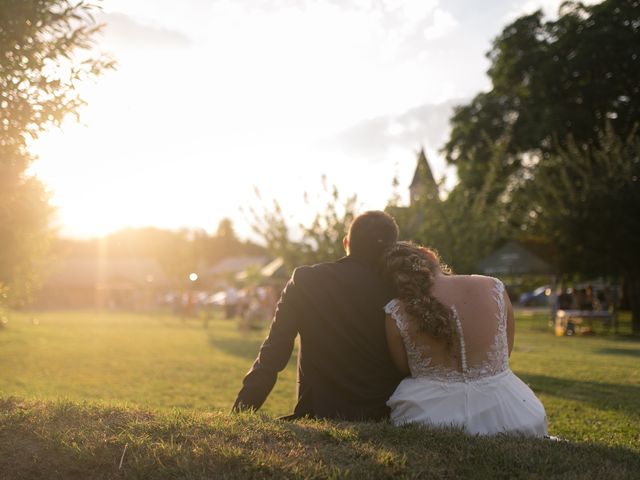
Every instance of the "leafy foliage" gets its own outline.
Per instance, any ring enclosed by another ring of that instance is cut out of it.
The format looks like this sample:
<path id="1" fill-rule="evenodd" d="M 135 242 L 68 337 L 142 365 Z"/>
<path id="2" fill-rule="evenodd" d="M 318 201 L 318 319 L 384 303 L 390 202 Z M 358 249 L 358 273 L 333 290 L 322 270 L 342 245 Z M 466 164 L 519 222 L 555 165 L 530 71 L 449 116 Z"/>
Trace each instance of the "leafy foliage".
<path id="1" fill-rule="evenodd" d="M 27 149 L 28 140 L 35 138 L 51 125 L 60 125 L 69 114 L 77 114 L 82 102 L 77 93 L 77 87 L 80 82 L 98 75 L 106 69 L 113 67 L 113 62 L 91 51 L 92 40 L 99 28 L 90 15 L 98 8 L 92 4 L 67 0 L 0 0 L 0 139 L 0 290 L 5 296 L 5 303 L 18 305 L 26 301 L 37 279 L 36 267 L 42 265 L 50 236 L 49 222 L 52 212 L 44 186 L 25 172 L 34 159 Z"/>
<path id="2" fill-rule="evenodd" d="M 620 138 L 610 125 L 598 135 L 596 144 L 588 147 L 580 147 L 572 138 L 533 170 L 533 179 L 528 186 L 529 197 L 533 202 L 529 217 L 534 220 L 534 229 L 547 235 L 563 254 L 562 259 L 564 271 L 580 272 L 587 275 L 614 275 L 622 277 L 626 282 L 634 318 L 634 330 L 640 333 L 640 251 L 637 246 L 640 234 L 640 137 L 634 128 L 626 138 Z"/>
<path id="3" fill-rule="evenodd" d="M 626 139 L 620 138 L 610 127 L 599 136 L 598 144 L 590 148 L 581 148 L 572 140 L 533 170 L 534 177 L 528 186 L 530 198 L 536 202 L 532 205 L 536 220 L 534 228 L 546 232 L 564 253 L 563 258 L 565 270 L 596 274 L 606 273 L 613 274 L 640 269 L 640 252 L 636 246 L 640 235 L 640 140 L 634 130 Z"/>
<path id="4" fill-rule="evenodd" d="M 488 73 L 492 83 L 492 90 L 478 94 L 469 104 L 457 108 L 451 122 L 453 131 L 444 149 L 449 162 L 457 165 L 459 178 L 466 187 L 475 190 L 480 189 L 490 164 L 492 144 L 502 138 L 507 141 L 506 155 L 501 159 L 504 178 L 520 169 L 532 156 L 546 158 L 554 149 L 554 141 L 564 141 L 570 134 L 577 145 L 593 144 L 597 130 L 604 130 L 607 119 L 618 134 L 625 138 L 640 119 L 640 60 L 637 46 L 640 42 L 640 0 L 607 0 L 599 4 L 587 6 L 579 2 L 564 2 L 558 20 L 543 22 L 541 11 L 520 18 L 508 25 L 496 39 L 488 55 L 491 65 Z"/>
<path id="5" fill-rule="evenodd" d="M 503 231 L 506 237 L 543 239 L 559 252 L 558 258 L 565 272 L 586 275 L 622 275 L 630 286 L 636 330 L 640 331 L 640 276 L 635 271 L 639 264 L 637 252 L 631 247 L 638 239 L 638 205 L 637 160 L 638 127 L 640 121 L 640 0 L 606 0 L 590 6 L 575 1 L 563 2 L 557 20 L 544 22 L 540 11 L 517 19 L 503 30 L 489 50 L 491 90 L 477 95 L 469 104 L 458 107 L 451 120 L 452 133 L 444 149 L 448 161 L 457 166 L 460 182 L 450 195 L 451 199 L 484 197 L 485 212 L 478 216 L 469 202 L 457 220 L 470 227 L 454 238 L 467 240 L 470 251 L 480 252 L 479 246 L 500 238 L 490 231 Z M 487 231 L 474 219 L 487 218 Z M 493 216 L 497 205 L 498 209 L 497 225 Z"/>
<path id="6" fill-rule="evenodd" d="M 501 160 L 504 154 L 504 143 L 498 143 L 491 152 L 492 157 L 489 171 L 478 191 L 460 187 L 455 187 L 444 200 L 437 195 L 431 195 L 420 198 L 408 208 L 388 207 L 387 211 L 395 217 L 400 228 L 401 236 L 436 249 L 444 261 L 457 273 L 474 273 L 477 262 L 491 251 L 499 241 L 514 234 L 514 229 L 509 226 L 508 220 L 513 214 L 509 195 L 505 190 L 504 181 L 501 177 Z"/>
<path id="7" fill-rule="evenodd" d="M 286 268 L 291 272 L 296 266 L 334 260 L 344 255 L 344 251 L 342 242 L 347 233 L 350 224 L 357 214 L 358 203 L 356 194 L 343 199 L 335 185 L 329 187 L 325 177 L 322 177 L 322 192 L 315 199 L 306 194 L 304 201 L 311 211 L 316 212 L 310 222 L 291 225 L 278 201 L 274 198 L 268 206 L 256 188 L 256 196 L 261 203 L 261 208 L 248 208 L 249 221 L 253 230 L 262 240 L 266 248 L 272 255 L 282 257 Z"/>
<path id="8" fill-rule="evenodd" d="M 53 243 L 52 252 L 56 257 L 93 258 L 151 258 L 157 261 L 164 272 L 176 286 L 180 286 L 190 272 L 198 272 L 200 267 L 210 266 L 225 258 L 235 256 L 263 255 L 265 249 L 249 241 L 242 241 L 237 237 L 231 220 L 225 217 L 220 222 L 215 234 L 209 234 L 203 230 L 191 230 L 185 229 L 174 231 L 151 227 L 141 228 L 128 228 L 108 235 L 102 238 L 89 240 L 55 239 Z"/>
<path id="9" fill-rule="evenodd" d="M 41 182 L 32 177 L 21 177 L 16 181 L 7 183 L 0 188 L 0 306 L 18 306 L 29 300 L 38 283 L 38 272 L 44 268 L 51 239 L 49 219 L 53 210 L 48 203 L 48 195 Z"/>
<path id="10" fill-rule="evenodd" d="M 27 139 L 36 137 L 50 125 L 59 125 L 70 114 L 78 114 L 78 108 L 84 104 L 77 92 L 77 87 L 80 82 L 93 77 L 114 66 L 112 61 L 97 55 L 92 51 L 92 40 L 101 27 L 95 23 L 91 14 L 98 8 L 92 4 L 67 0 L 0 0 L 0 103 L 3 113 L 0 129 L 0 144 L 4 166 L 13 168 L 16 173 L 22 173 L 31 159 L 25 150 Z"/>

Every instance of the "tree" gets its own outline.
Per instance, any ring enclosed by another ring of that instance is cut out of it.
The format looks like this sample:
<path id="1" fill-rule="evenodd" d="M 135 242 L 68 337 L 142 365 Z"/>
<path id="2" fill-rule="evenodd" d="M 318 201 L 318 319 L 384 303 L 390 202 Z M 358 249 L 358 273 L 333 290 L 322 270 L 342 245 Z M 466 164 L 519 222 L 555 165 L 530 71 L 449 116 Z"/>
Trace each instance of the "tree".
<path id="1" fill-rule="evenodd" d="M 521 17 L 506 27 L 496 39 L 488 54 L 491 64 L 488 74 L 492 83 L 492 90 L 478 94 L 469 104 L 457 107 L 451 121 L 452 133 L 444 148 L 448 162 L 457 165 L 460 180 L 467 188 L 479 190 L 488 171 L 493 142 L 503 139 L 507 142 L 506 154 L 502 160 L 502 178 L 506 180 L 514 173 L 520 174 L 529 161 L 546 159 L 553 152 L 556 145 L 570 135 L 578 145 L 593 145 L 597 131 L 603 131 L 608 120 L 615 132 L 625 138 L 640 119 L 640 65 L 638 49 L 640 42 L 640 0 L 606 0 L 599 4 L 586 6 L 579 2 L 566 2 L 561 6 L 559 19 L 543 23 L 541 11 Z"/>
<path id="2" fill-rule="evenodd" d="M 304 264 L 304 245 L 302 241 L 296 241 L 293 239 L 292 229 L 279 203 L 276 199 L 272 199 L 269 204 L 265 204 L 260 192 L 256 187 L 255 190 L 256 197 L 261 204 L 260 207 L 250 207 L 245 211 L 252 230 L 262 241 L 263 245 L 269 254 L 283 259 L 285 268 L 291 271 L 298 265 Z"/>
<path id="3" fill-rule="evenodd" d="M 633 129 L 625 139 L 615 133 L 611 125 L 597 136 L 597 144 L 584 148 L 570 138 L 565 147 L 559 149 L 534 171 L 534 177 L 528 185 L 529 197 L 532 201 L 530 218 L 533 230 L 547 234 L 562 253 L 561 260 L 564 271 L 577 272 L 586 275 L 609 275 L 623 278 L 629 294 L 634 332 L 640 333 L 640 251 L 637 246 L 640 232 L 640 138 Z"/>
<path id="4" fill-rule="evenodd" d="M 342 200 L 336 185 L 329 187 L 326 182 L 324 175 L 322 179 L 323 188 L 322 193 L 312 202 L 306 194 L 305 203 L 312 209 L 317 209 L 318 205 L 326 204 L 317 213 L 309 225 L 299 224 L 302 234 L 306 263 L 315 263 L 334 260 L 345 255 L 343 240 L 347 234 L 349 226 L 357 214 L 357 195 L 354 194 Z"/>
<path id="5" fill-rule="evenodd" d="M 232 220 L 226 217 L 219 221 L 216 233 L 216 237 L 223 239 L 227 239 L 232 242 L 237 241 L 237 237 L 234 229 Z"/>
<path id="6" fill-rule="evenodd" d="M 69 114 L 77 115 L 82 102 L 77 93 L 77 84 L 114 66 L 111 61 L 91 51 L 92 41 L 100 26 L 96 25 L 91 15 L 97 9 L 95 5 L 67 0 L 0 0 L 0 152 L 0 294 L 7 304 L 18 305 L 26 301 L 37 279 L 37 271 L 43 260 L 51 234 L 49 223 L 52 212 L 44 186 L 35 178 L 25 172 L 34 159 L 28 150 L 27 143 L 53 124 L 59 126 Z"/>
<path id="7" fill-rule="evenodd" d="M 453 190 L 445 199 L 440 199 L 439 188 L 432 179 L 426 179 L 436 191 L 428 195 L 415 196 L 410 206 L 404 208 L 391 205 L 387 208 L 388 213 L 394 216 L 400 228 L 401 236 L 436 249 L 446 263 L 457 273 L 474 273 L 477 262 L 486 255 L 502 240 L 513 234 L 513 228 L 509 226 L 507 220 L 510 216 L 511 203 L 506 189 L 500 182 L 499 175 L 505 147 L 504 143 L 497 143 L 491 152 L 489 173 L 483 178 L 483 183 L 476 192 L 461 184 Z"/>
<path id="8" fill-rule="evenodd" d="M 220 258 L 230 255 L 234 253 L 239 253 L 241 243 L 237 236 L 233 226 L 233 222 L 228 218 L 224 218 L 219 222 L 216 233 L 214 245 L 208 245 L 213 251 L 214 249 Z"/>
<path id="9" fill-rule="evenodd" d="M 129 258 L 150 258 L 156 261 L 172 283 L 177 288 L 184 284 L 190 272 L 202 273 L 202 269 L 206 269 L 226 257 L 247 255 L 264 256 L 264 249 L 252 242 L 239 240 L 236 236 L 230 220 L 223 218 L 216 234 L 212 235 L 203 230 L 182 229 L 173 231 L 153 227 L 135 228 L 126 228 L 98 239 L 84 240 L 76 240 L 57 238 L 53 241 L 52 252 L 56 258 L 81 258 L 106 260 Z"/>
<path id="10" fill-rule="evenodd" d="M 629 180 L 637 176 L 637 142 L 640 119 L 640 66 L 638 47 L 640 43 L 640 0 L 607 0 L 591 6 L 571 1 L 561 4 L 558 20 L 543 22 L 541 11 L 519 18 L 504 29 L 489 52 L 491 91 L 479 93 L 469 104 L 457 107 L 451 120 L 452 130 L 444 149 L 448 162 L 457 165 L 460 182 L 450 195 L 475 195 L 486 187 L 488 178 L 494 175 L 494 186 L 487 196 L 487 206 L 503 199 L 508 200 L 508 208 L 501 213 L 498 230 L 547 239 L 560 253 L 559 260 L 566 272 L 587 275 L 623 275 L 632 295 L 634 329 L 640 332 L 640 289 L 637 285 L 637 255 L 631 246 L 638 241 L 637 217 L 637 182 Z M 503 154 L 495 155 L 497 144 L 503 144 Z"/>
<path id="11" fill-rule="evenodd" d="M 349 226 L 356 215 L 358 204 L 356 194 L 342 200 L 336 186 L 328 186 L 323 175 L 322 182 L 322 193 L 312 201 L 306 193 L 304 202 L 317 213 L 309 223 L 294 222 L 295 227 L 291 227 L 291 221 L 287 219 L 278 201 L 274 199 L 267 206 L 256 188 L 256 196 L 263 203 L 260 209 L 252 208 L 248 210 L 250 223 L 253 230 L 262 240 L 268 252 L 275 256 L 282 257 L 286 268 L 291 272 L 296 266 L 334 260 L 344 255 L 342 240 L 346 236 Z"/>

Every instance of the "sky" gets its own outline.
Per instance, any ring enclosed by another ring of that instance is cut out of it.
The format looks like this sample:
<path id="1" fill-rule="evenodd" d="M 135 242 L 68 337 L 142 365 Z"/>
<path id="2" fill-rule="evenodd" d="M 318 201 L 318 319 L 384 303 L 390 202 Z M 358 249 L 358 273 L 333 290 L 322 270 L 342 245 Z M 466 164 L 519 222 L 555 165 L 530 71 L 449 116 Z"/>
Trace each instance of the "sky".
<path id="1" fill-rule="evenodd" d="M 383 209 L 392 195 L 394 176 L 399 180 L 398 193 L 406 200 L 419 149 L 424 147 L 435 176 L 449 189 L 456 183 L 455 169 L 446 165 L 439 151 L 448 137 L 451 109 L 490 87 L 485 54 L 505 26 L 520 15 L 542 8 L 549 18 L 555 17 L 561 0 L 207 0 L 104 0 L 98 20 L 106 25 L 94 48 L 115 58 L 118 68 L 79 88 L 86 103 L 79 122 L 68 120 L 60 129 L 52 128 L 31 146 L 39 158 L 31 169 L 47 186 L 57 210 L 56 225 L 62 235 L 85 238 L 105 234 L 125 227 L 200 228 L 213 233 L 222 217 L 231 218 L 240 237 L 252 237 L 245 210 L 260 203 L 254 192 L 258 189 L 264 202 L 277 198 L 292 224 L 308 219 L 321 204 L 322 176 L 345 197 L 357 194 L 360 210 Z M 302 201 L 307 191 L 311 204 Z"/>

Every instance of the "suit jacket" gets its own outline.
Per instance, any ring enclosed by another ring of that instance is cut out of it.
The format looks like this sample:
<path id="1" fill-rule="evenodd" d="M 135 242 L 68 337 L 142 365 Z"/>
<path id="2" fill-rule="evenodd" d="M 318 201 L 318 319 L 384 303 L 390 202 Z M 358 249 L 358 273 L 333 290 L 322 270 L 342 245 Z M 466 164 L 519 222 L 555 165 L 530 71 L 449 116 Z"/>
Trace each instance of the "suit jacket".
<path id="1" fill-rule="evenodd" d="M 334 262 L 296 268 L 282 293 L 268 334 L 251 369 L 244 379 L 242 388 L 233 406 L 234 411 L 260 408 L 276 382 L 277 375 L 288 363 L 296 336 L 300 334 L 300 347 L 298 359 L 298 401 L 292 417 L 310 416 L 324 418 L 341 418 L 347 420 L 384 419 L 389 415 L 386 402 L 397 386 L 401 378 L 390 357 L 386 340 L 383 307 L 392 297 L 392 290 L 373 269 L 350 255 Z"/>

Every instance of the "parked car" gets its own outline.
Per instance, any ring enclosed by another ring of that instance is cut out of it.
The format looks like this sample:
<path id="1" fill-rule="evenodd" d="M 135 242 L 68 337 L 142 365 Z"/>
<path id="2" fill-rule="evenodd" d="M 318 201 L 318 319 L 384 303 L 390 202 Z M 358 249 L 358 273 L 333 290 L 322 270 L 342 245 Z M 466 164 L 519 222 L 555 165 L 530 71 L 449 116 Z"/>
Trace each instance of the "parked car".
<path id="1" fill-rule="evenodd" d="M 520 294 L 518 302 L 519 306 L 534 307 L 550 307 L 552 299 L 552 289 L 550 285 L 543 285 L 531 291 Z"/>

